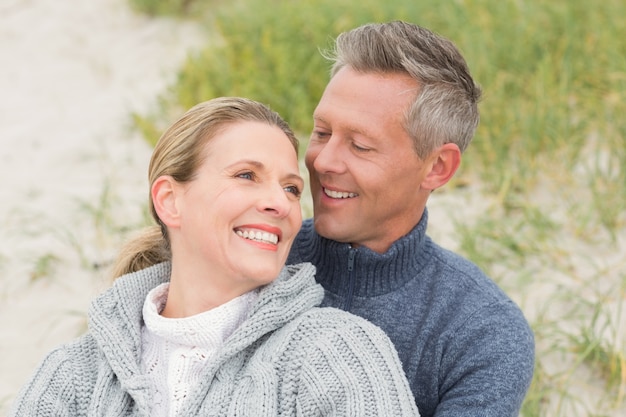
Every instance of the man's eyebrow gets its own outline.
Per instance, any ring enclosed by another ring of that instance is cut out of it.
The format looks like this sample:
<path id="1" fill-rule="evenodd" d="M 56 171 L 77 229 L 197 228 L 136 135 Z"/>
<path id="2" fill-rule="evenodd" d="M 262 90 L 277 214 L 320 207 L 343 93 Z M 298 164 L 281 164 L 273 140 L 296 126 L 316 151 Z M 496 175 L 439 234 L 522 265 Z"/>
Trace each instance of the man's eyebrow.
<path id="1" fill-rule="evenodd" d="M 349 125 L 344 125 L 344 129 L 349 131 L 355 133 L 362 135 L 366 137 L 374 139 L 376 136 L 365 130 L 361 128 Z M 313 119 L 322 123 L 328 125 L 330 124 L 325 118 L 318 116 L 314 116 Z"/>

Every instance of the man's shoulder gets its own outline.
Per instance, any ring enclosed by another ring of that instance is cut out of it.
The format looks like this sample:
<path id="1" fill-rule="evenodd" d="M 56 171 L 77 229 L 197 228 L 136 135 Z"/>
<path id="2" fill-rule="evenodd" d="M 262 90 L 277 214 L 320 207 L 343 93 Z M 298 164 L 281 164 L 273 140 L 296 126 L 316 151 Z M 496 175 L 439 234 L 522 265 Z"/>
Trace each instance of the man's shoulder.
<path id="1" fill-rule="evenodd" d="M 453 251 L 443 248 L 430 240 L 428 251 L 429 264 L 421 273 L 422 279 L 431 280 L 430 285 L 431 292 L 429 296 L 437 299 L 437 304 L 443 308 L 447 306 L 455 311 L 455 315 L 460 318 L 471 318 L 480 321 L 482 316 L 496 317 L 501 321 L 507 321 L 526 327 L 527 322 L 520 308 L 504 290 L 490 277 L 472 261 Z"/>
<path id="2" fill-rule="evenodd" d="M 426 257 L 431 264 L 428 267 L 434 271 L 439 280 L 442 285 L 452 286 L 462 289 L 462 288 L 471 287 L 482 293 L 489 294 L 496 298 L 508 298 L 491 277 L 490 277 L 475 263 L 462 255 L 442 247 L 433 241 L 428 239 L 426 250 L 428 252 Z"/>

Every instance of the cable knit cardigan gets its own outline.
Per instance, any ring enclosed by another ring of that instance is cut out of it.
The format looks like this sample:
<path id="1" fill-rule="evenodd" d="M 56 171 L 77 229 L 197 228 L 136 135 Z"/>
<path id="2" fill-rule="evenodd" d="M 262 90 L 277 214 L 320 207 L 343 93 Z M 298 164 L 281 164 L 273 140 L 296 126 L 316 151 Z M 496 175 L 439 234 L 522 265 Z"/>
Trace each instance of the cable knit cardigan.
<path id="1" fill-rule="evenodd" d="M 324 292 L 314 280 L 314 268 L 310 263 L 285 267 L 277 280 L 262 289 L 249 317 L 226 341 L 212 362 L 205 369 L 201 382 L 189 396 L 181 416 L 417 416 L 418 412 L 393 345 L 381 330 L 363 319 L 332 308 L 317 308 Z M 150 377 L 141 372 L 141 348 L 142 308 L 147 292 L 170 278 L 170 263 L 164 263 L 119 278 L 112 287 L 94 301 L 90 309 L 88 332 L 76 340 L 53 351 L 47 356 L 18 396 L 10 416 L 149 416 L 154 402 Z"/>

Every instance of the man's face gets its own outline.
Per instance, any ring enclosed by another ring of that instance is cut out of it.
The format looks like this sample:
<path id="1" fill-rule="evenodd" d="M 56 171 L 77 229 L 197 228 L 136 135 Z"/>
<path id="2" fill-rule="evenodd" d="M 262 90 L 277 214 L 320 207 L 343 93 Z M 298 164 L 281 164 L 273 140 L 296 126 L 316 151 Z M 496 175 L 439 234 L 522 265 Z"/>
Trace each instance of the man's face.
<path id="1" fill-rule="evenodd" d="M 380 253 L 386 251 L 393 242 L 407 233 L 420 221 L 430 190 L 422 189 L 421 184 L 433 164 L 419 158 L 414 150 L 412 140 L 403 128 L 404 116 L 418 89 L 418 84 L 406 74 L 361 73 L 345 66 L 330 81 L 314 113 L 314 128 L 305 157 L 310 176 L 311 191 L 314 203 L 314 219 L 316 230 L 324 237 L 356 246 L 365 246 Z"/>

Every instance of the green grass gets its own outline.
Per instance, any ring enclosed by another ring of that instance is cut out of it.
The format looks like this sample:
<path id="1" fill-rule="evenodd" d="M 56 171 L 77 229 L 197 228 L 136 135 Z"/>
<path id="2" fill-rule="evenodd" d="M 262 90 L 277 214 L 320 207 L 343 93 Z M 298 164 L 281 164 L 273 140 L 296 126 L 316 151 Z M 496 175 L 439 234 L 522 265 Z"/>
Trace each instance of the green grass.
<path id="1" fill-rule="evenodd" d="M 31 282 L 39 281 L 46 278 L 50 278 L 53 276 L 57 266 L 59 265 L 60 261 L 59 257 L 51 253 L 47 253 L 38 257 L 34 262 L 30 275 Z"/>
<path id="2" fill-rule="evenodd" d="M 134 10 L 153 16 L 168 16 L 172 15 L 176 16 L 191 17 L 196 13 L 200 12 L 210 6 L 212 2 L 195 0 L 160 0 L 156 1 L 152 0 L 129 0 L 128 3 Z"/>
<path id="3" fill-rule="evenodd" d="M 137 126 L 152 144 L 166 125 L 195 103 L 220 95 L 242 95 L 265 102 L 284 116 L 300 136 L 304 149 L 311 126 L 311 116 L 328 78 L 328 65 L 319 54 L 339 32 L 366 22 L 402 19 L 426 26 L 454 41 L 465 55 L 474 76 L 484 89 L 480 126 L 456 178 L 443 192 L 454 192 L 455 187 L 468 187 L 488 202 L 486 211 L 478 213 L 449 208 L 460 252 L 480 265 L 519 303 L 532 324 L 537 339 L 537 361 L 534 379 L 522 410 L 522 416 L 617 416 L 626 411 L 626 262 L 623 255 L 626 226 L 626 43 L 626 1 L 614 0 L 592 3 L 580 0 L 562 1 L 463 0 L 449 2 L 402 0 L 392 2 L 361 0 L 274 1 L 270 0 L 200 1 L 129 0 L 137 9 L 149 13 L 192 17 L 207 28 L 207 46 L 189 56 L 171 89 L 157 100 L 157 112 L 134 115 Z M 592 388 L 596 390 L 589 401 L 578 395 Z"/>

